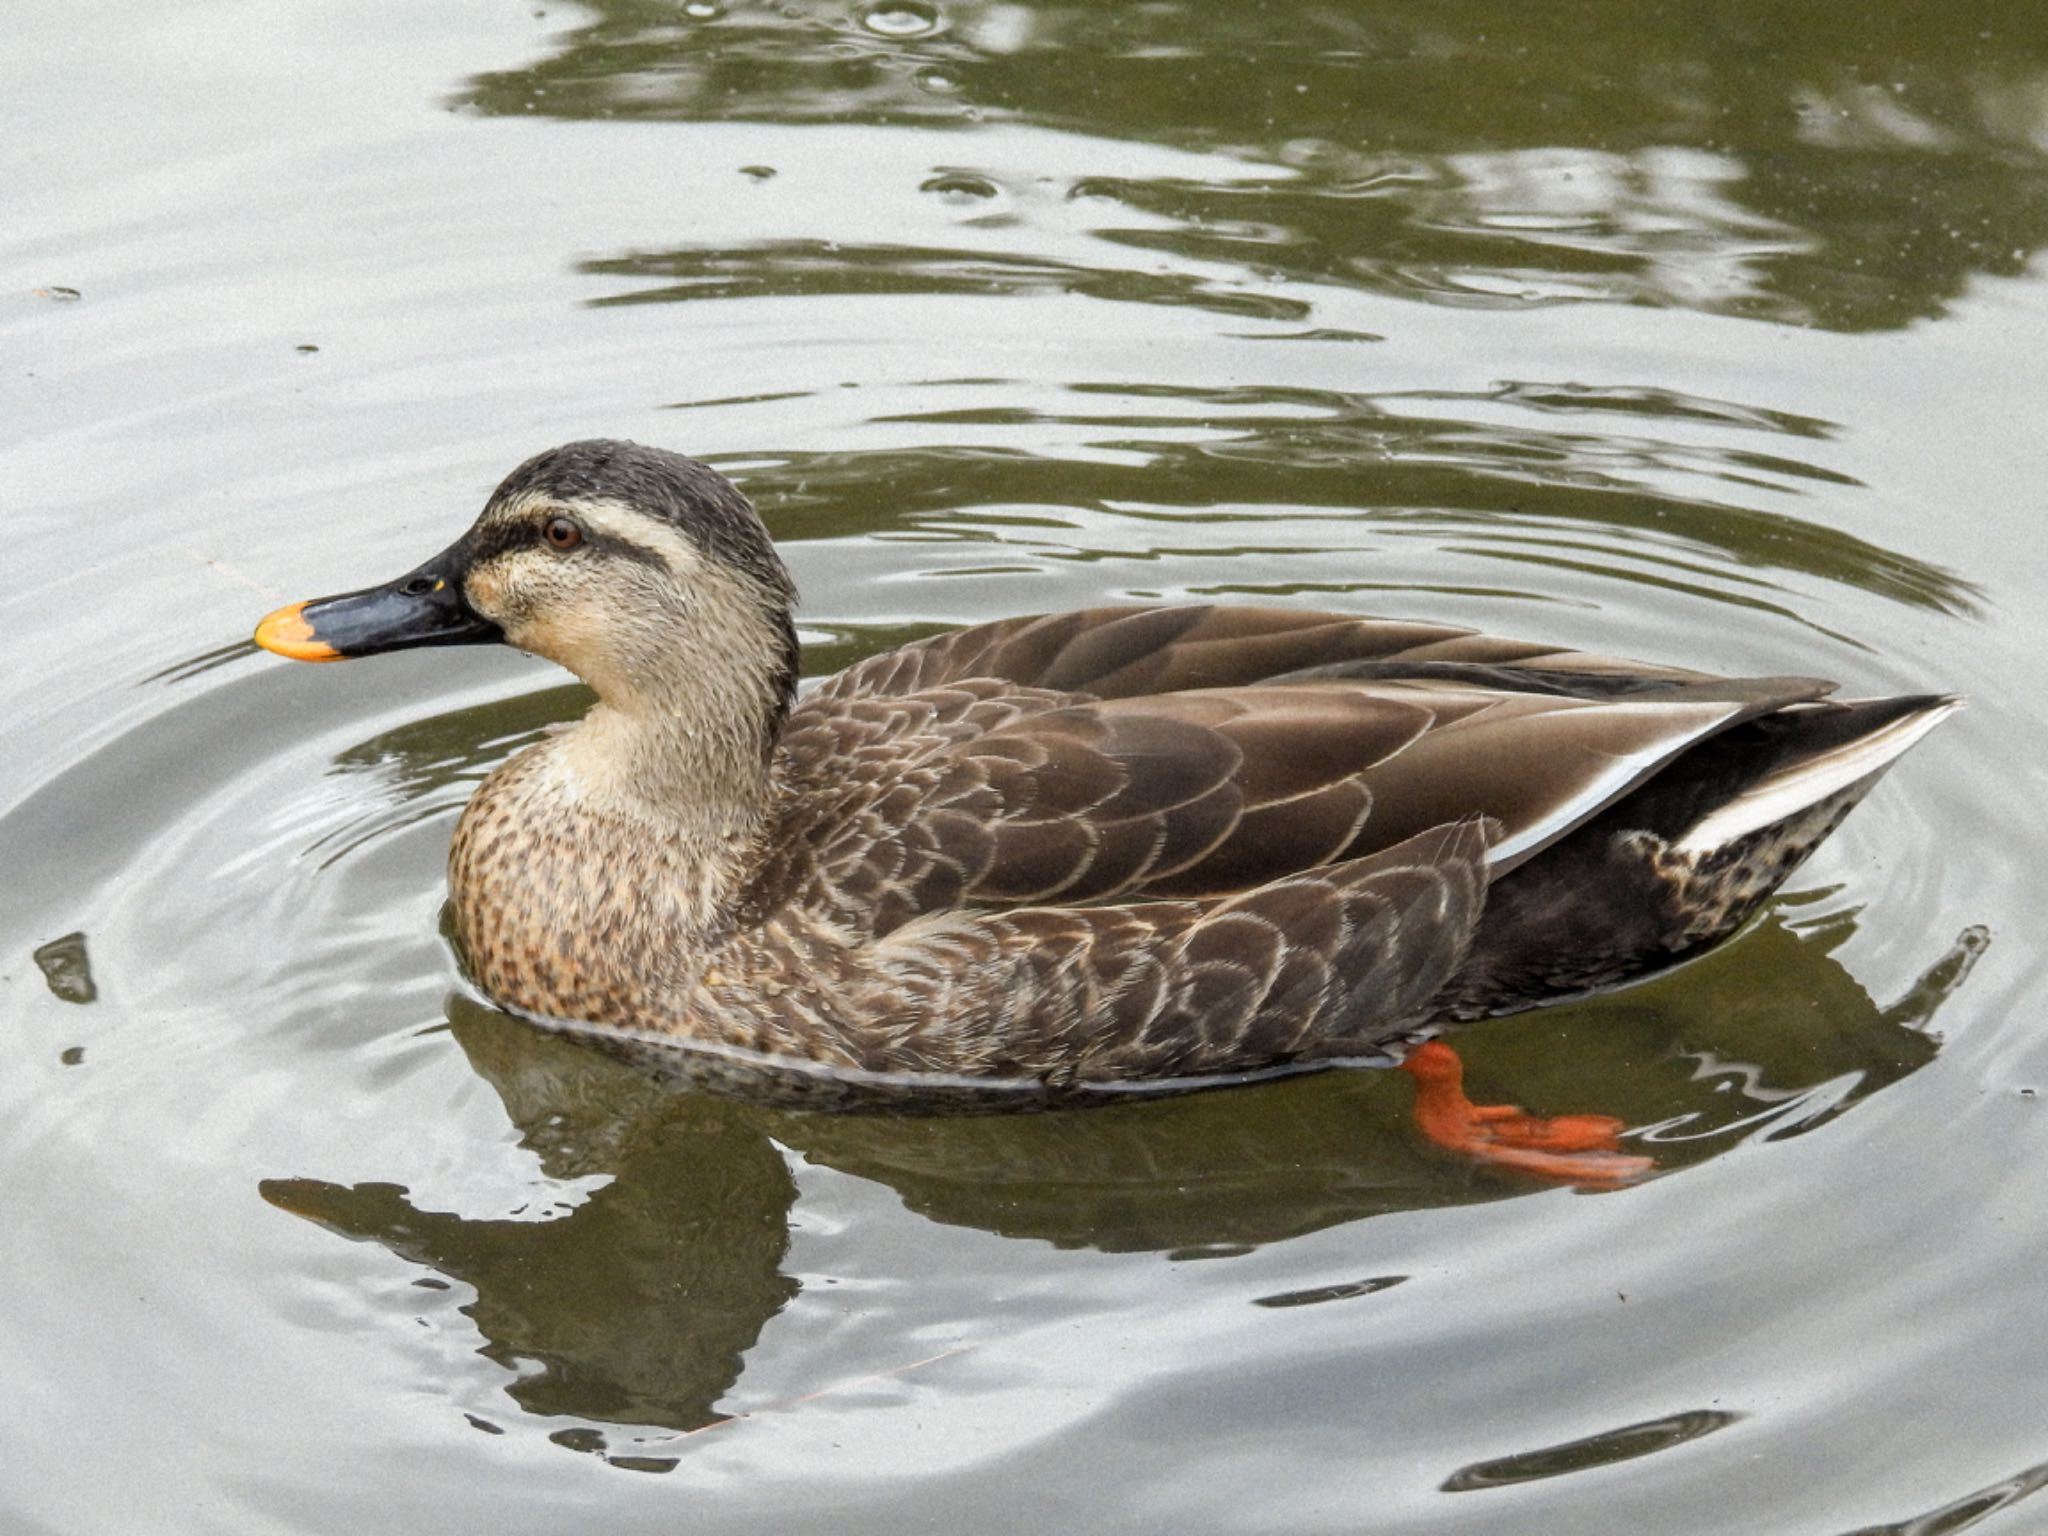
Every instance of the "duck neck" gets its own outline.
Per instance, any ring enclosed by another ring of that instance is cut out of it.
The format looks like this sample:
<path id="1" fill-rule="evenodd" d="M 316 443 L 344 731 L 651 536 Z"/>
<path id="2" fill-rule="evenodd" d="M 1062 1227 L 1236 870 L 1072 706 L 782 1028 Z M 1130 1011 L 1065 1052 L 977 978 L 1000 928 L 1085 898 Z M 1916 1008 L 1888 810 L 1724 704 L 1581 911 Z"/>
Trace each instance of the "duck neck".
<path id="1" fill-rule="evenodd" d="M 610 678 L 597 681 L 599 701 L 555 749 L 581 804 L 594 815 L 623 828 L 629 837 L 657 839 L 688 877 L 690 916 L 701 930 L 717 929 L 753 868 L 775 794 L 770 767 L 793 684 L 793 670 L 781 666 L 688 668 L 672 662 L 664 675 L 637 668 L 630 687 Z"/>

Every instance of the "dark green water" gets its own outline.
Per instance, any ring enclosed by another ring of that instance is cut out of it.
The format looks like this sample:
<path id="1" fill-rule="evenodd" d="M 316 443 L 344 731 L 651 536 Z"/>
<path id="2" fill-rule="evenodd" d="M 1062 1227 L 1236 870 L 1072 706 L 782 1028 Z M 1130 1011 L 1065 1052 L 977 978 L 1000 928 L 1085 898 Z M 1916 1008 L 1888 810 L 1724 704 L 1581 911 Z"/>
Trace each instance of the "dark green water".
<path id="1" fill-rule="evenodd" d="M 2004 1532 L 2041 1528 L 2048 1471 L 2048 1041 L 2040 1015 L 2048 464 L 2048 29 L 2028 3 L 1761 4 L 743 3 L 207 0 L 149 11 L 88 0 L 11 22 L 0 64 L 0 482 L 13 533 L 0 594 L 0 1161 L 11 1197 L 0 1252 L 0 1527 L 12 1532 L 1172 1530 L 1187 1532 Z M 1482 1094 L 1625 1116 L 1665 1172 L 1619 1193 L 1546 1189 L 1443 1160 L 1409 1130 L 1407 1080 L 1365 1071 L 1112 1110 L 966 1122 L 808 1116 L 673 1094 L 467 998 L 439 933 L 443 852 L 456 807 L 488 766 L 583 700 L 538 662 L 458 652 L 293 668 L 241 644 L 269 606 L 395 574 L 450 539 L 506 467 L 556 440 L 625 435 L 709 456 L 757 498 L 797 573 L 813 672 L 943 624 L 1099 602 L 1227 597 L 1445 620 L 1722 671 L 1822 673 L 1858 692 L 1955 688 L 1971 707 L 1910 756 L 1764 919 L 1719 955 L 1654 984 L 1460 1037 Z"/>

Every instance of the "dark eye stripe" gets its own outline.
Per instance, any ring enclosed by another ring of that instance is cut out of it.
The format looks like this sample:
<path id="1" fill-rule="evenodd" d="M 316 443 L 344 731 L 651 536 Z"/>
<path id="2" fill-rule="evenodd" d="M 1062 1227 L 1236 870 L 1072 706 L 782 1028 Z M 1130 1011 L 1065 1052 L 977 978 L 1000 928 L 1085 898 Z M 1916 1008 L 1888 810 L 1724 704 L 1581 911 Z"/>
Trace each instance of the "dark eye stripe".
<path id="1" fill-rule="evenodd" d="M 661 555 L 634 542 L 617 536 L 592 530 L 586 527 L 582 547 L 634 561 L 656 569 L 667 570 L 667 562 Z"/>
<path id="2" fill-rule="evenodd" d="M 473 529 L 466 542 L 469 561 L 473 566 L 512 552 L 537 547 L 556 553 L 546 542 L 541 532 L 545 519 L 537 523 L 524 522 L 484 525 Z M 655 552 L 624 538 L 591 529 L 586 524 L 582 543 L 575 550 L 559 552 L 565 554 L 591 550 L 624 558 L 659 569 L 666 569 L 666 561 Z"/>
<path id="3" fill-rule="evenodd" d="M 525 525 L 490 524 L 474 527 L 465 540 L 466 552 L 471 564 L 482 563 L 517 549 L 530 546 L 535 540 L 535 530 Z"/>

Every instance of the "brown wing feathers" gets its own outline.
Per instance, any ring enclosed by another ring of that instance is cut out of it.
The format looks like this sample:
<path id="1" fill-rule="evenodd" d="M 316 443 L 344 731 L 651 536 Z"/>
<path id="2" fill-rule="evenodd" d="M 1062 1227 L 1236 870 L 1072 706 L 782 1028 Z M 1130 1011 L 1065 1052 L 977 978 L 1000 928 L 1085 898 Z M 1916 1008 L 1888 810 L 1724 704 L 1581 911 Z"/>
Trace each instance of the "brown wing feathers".
<path id="1" fill-rule="evenodd" d="M 1221 895 L 1339 858 L 1356 841 L 1373 801 L 1359 773 L 1417 741 L 1437 717 L 1427 708 L 1343 686 L 1249 689 L 1090 703 L 1017 715 L 987 730 L 957 684 L 893 704 L 915 724 L 892 723 L 879 750 L 870 717 L 895 701 L 849 700 L 836 707 L 852 723 L 845 750 L 819 753 L 832 713 L 810 710 L 801 743 L 816 753 L 810 772 L 830 784 L 795 799 L 803 819 L 783 841 L 809 851 L 807 902 L 878 935 L 922 913 L 954 905 L 997 906 L 1108 900 L 1127 895 Z"/>
<path id="2" fill-rule="evenodd" d="M 1228 895 L 1306 868 L 1376 851 L 1436 826 L 1481 813 L 1501 822 L 1495 872 L 1512 867 L 1635 787 L 1685 749 L 1764 705 L 1677 685 L 1662 696 L 1598 702 L 1435 683 L 1298 683 L 1055 705 L 1061 696 L 1022 690 L 1003 709 L 958 682 L 901 700 L 853 699 L 805 711 L 809 735 L 845 739 L 829 757 L 830 789 L 802 797 L 810 826 L 791 828 L 791 841 L 810 850 L 809 902 L 872 934 L 949 905 L 992 906 Z"/>
<path id="3" fill-rule="evenodd" d="M 1630 679 L 1659 684 L 1711 680 L 1706 673 L 1568 651 L 1445 625 L 1250 607 L 1217 606 L 1168 608 L 1105 608 L 1005 620 L 939 635 L 870 658 L 823 682 L 811 698 L 832 699 L 906 693 L 973 676 L 1103 698 L 1238 686 L 1309 672 L 1343 676 L 1345 669 L 1398 661 L 1406 667 L 1494 667 L 1532 675 L 1604 680 L 1610 691 Z"/>
<path id="4" fill-rule="evenodd" d="M 861 967 L 876 1015 L 868 1066 L 971 1062 L 974 1071 L 1112 1079 L 1248 1069 L 1260 1063 L 1367 1050 L 1425 1007 L 1467 953 L 1488 889 L 1726 729 L 1820 697 L 1829 686 L 1809 679 L 1726 680 L 1434 626 L 1244 608 L 1104 609 L 977 626 L 877 656 L 826 682 L 792 712 L 782 749 L 792 791 L 756 907 L 812 913 L 868 954 Z"/>
<path id="5" fill-rule="evenodd" d="M 1219 903 L 1157 902 L 1098 908 L 1031 908 L 1000 914 L 943 914 L 906 927 L 876 946 L 873 983 L 889 992 L 898 1026 L 885 1053 L 862 1063 L 876 1070 L 907 1070 L 935 1060 L 995 1075 L 1081 1081 L 1239 1072 L 1293 1059 L 1360 1054 L 1419 1015 L 1462 960 L 1483 901 L 1485 829 L 1471 821 L 1437 829 L 1368 858 L 1322 867 Z"/>
<path id="6" fill-rule="evenodd" d="M 1224 894 L 1340 857 L 1366 820 L 1372 799 L 1359 781 L 1359 770 L 1403 749 L 1431 724 L 1428 711 L 1339 689 L 1271 689 L 1173 695 L 1080 706 L 1020 722 L 957 750 L 963 772 L 1021 759 L 1032 765 L 1016 815 L 995 826 L 990 872 L 968 888 L 971 900 L 1100 900 L 1139 890 L 1150 896 Z M 1038 866 L 1057 881 L 1019 894 L 1005 871 L 1022 863 Z M 1067 851 L 1064 862 L 1046 870 L 1043 849 L 1053 844 Z"/>

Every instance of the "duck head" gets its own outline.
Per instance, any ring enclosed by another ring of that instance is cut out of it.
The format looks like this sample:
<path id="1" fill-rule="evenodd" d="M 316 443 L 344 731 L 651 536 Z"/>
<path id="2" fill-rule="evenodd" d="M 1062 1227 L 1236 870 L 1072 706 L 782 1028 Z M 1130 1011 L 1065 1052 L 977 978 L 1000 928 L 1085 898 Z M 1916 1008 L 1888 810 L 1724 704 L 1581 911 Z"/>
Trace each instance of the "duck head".
<path id="1" fill-rule="evenodd" d="M 563 445 L 530 459 L 505 477 L 465 536 L 416 568 L 380 586 L 290 605 L 266 616 L 254 631 L 257 645 L 295 660 L 332 661 L 421 646 L 502 642 L 555 661 L 591 685 L 603 704 L 631 717 L 675 717 L 682 700 L 708 693 L 721 697 L 728 727 L 734 714 L 759 721 L 768 751 L 795 689 L 797 647 L 791 615 L 795 588 L 752 504 L 729 482 L 698 460 L 629 442 L 592 439 Z"/>

